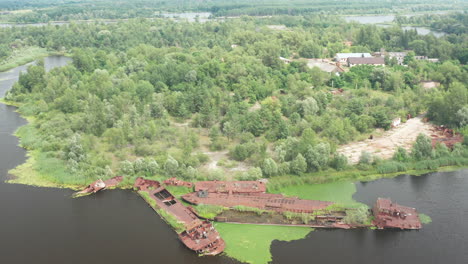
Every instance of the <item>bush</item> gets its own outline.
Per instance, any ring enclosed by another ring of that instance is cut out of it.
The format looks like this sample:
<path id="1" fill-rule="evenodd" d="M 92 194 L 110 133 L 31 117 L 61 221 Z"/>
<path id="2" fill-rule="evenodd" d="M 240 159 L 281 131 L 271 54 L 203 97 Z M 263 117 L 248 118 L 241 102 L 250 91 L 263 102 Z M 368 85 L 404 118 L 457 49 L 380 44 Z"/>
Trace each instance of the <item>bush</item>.
<path id="1" fill-rule="evenodd" d="M 252 156 L 256 151 L 258 148 L 257 144 L 255 143 L 247 143 L 243 144 L 240 144 L 235 146 L 230 152 L 230 156 L 234 159 L 238 161 L 243 161 L 248 158 Z"/>
<path id="2" fill-rule="evenodd" d="M 240 176 L 240 180 L 257 180 L 262 178 L 262 171 L 261 169 L 257 167 L 254 167 L 245 172 Z"/>
<path id="3" fill-rule="evenodd" d="M 363 206 L 356 209 L 354 209 L 346 210 L 346 215 L 343 220 L 345 224 L 366 224 L 366 222 L 368 222 L 369 217 L 369 213 L 367 208 Z"/>
<path id="4" fill-rule="evenodd" d="M 278 170 L 278 174 L 281 175 L 285 175 L 290 173 L 290 162 L 284 162 L 280 164 L 279 163 Z"/>
<path id="5" fill-rule="evenodd" d="M 276 163 L 273 159 L 269 158 L 268 158 L 264 160 L 262 167 L 263 174 L 268 177 L 276 175 L 278 172 L 278 167 Z"/>
<path id="6" fill-rule="evenodd" d="M 419 134 L 414 144 L 412 149 L 412 153 L 413 157 L 417 160 L 422 160 L 422 159 L 431 157 L 432 153 L 432 143 L 431 139 L 427 136 L 423 134 Z"/>
<path id="7" fill-rule="evenodd" d="M 432 170 L 436 169 L 441 166 L 440 165 L 439 160 L 424 160 L 417 162 L 414 166 L 416 170 L 423 170 L 428 169 Z"/>
<path id="8" fill-rule="evenodd" d="M 400 162 L 407 162 L 409 159 L 410 158 L 406 150 L 407 149 L 401 148 L 403 147 L 398 147 L 396 151 L 393 156 L 393 160 Z"/>
<path id="9" fill-rule="evenodd" d="M 290 168 L 291 172 L 297 175 L 300 175 L 306 172 L 307 168 L 307 164 L 306 159 L 301 155 L 303 154 L 298 154 L 295 159 L 291 162 Z"/>
<path id="10" fill-rule="evenodd" d="M 387 161 L 389 162 L 385 162 L 377 166 L 377 169 L 378 173 L 383 174 L 393 173 L 398 172 L 406 171 L 407 169 L 407 168 L 406 164 L 400 162 L 394 161 Z"/>
<path id="11" fill-rule="evenodd" d="M 203 153 L 198 153 L 197 152 L 196 157 L 200 163 L 201 164 L 203 164 L 209 161 L 209 156 Z"/>
<path id="12" fill-rule="evenodd" d="M 372 161 L 372 157 L 371 153 L 370 153 L 366 151 L 362 151 L 361 154 L 359 161 L 359 164 L 370 164 Z"/>
<path id="13" fill-rule="evenodd" d="M 336 154 L 330 163 L 330 166 L 338 171 L 344 170 L 348 165 L 348 161 L 347 157 L 342 154 Z"/>

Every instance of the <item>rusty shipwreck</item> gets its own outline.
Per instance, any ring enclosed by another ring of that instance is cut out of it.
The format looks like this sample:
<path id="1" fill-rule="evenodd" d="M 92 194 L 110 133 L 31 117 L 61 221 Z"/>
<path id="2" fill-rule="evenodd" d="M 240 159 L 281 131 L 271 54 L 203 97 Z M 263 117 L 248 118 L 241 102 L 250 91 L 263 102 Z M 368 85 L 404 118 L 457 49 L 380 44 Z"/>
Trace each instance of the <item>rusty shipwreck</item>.
<path id="1" fill-rule="evenodd" d="M 180 240 L 190 249 L 202 255 L 216 255 L 222 252 L 225 247 L 225 243 L 211 222 L 199 218 L 193 208 L 184 205 L 173 196 L 160 182 L 141 178 L 136 179 L 134 186 L 139 192 L 146 192 L 151 200 L 150 204 L 154 203 L 157 211 L 160 209 L 176 218 L 178 222 L 183 224 L 184 230 L 178 234 Z"/>

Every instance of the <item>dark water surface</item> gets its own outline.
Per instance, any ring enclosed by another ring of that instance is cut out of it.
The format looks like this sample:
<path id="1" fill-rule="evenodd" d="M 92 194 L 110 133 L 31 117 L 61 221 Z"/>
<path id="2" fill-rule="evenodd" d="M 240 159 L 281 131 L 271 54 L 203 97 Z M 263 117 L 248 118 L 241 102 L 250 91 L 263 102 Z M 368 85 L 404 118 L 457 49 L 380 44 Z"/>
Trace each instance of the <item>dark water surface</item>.
<path id="1" fill-rule="evenodd" d="M 7 171 L 24 162 L 26 152 L 17 146 L 19 140 L 11 134 L 20 126 L 26 123 L 11 107 L 0 104 L 0 264 L 32 263 L 37 264 L 87 263 L 91 264 L 150 263 L 207 263 L 239 263 L 226 257 L 199 257 L 179 242 L 175 233 L 136 195 L 130 191 L 116 190 L 76 199 L 70 198 L 71 190 L 33 187 L 2 183 L 7 177 Z M 436 173 L 418 177 L 402 176 L 392 179 L 384 179 L 369 183 L 357 183 L 356 199 L 370 205 L 379 197 L 389 197 L 401 204 L 415 207 L 432 217 L 433 222 L 419 231 L 327 230 L 320 230 L 310 233 L 306 239 L 290 242 L 272 242 L 273 263 L 422 263 L 468 263 L 468 228 L 464 221 L 468 214 L 468 169 L 456 172 Z M 0 74 L 0 98 L 17 78 L 19 72 L 27 67 L 21 66 L 12 71 Z M 52 57 L 45 60 L 47 68 L 64 65 L 70 60 L 63 57 Z"/>
<path id="2" fill-rule="evenodd" d="M 175 234 L 144 201 L 132 192 L 119 190 L 103 192 L 96 195 L 75 199 L 70 198 L 72 190 L 48 188 L 40 188 L 4 183 L 7 178 L 7 171 L 24 162 L 26 152 L 18 146 L 18 139 L 11 134 L 20 126 L 27 122 L 15 112 L 15 107 L 0 104 L 0 264 L 30 263 L 35 264 L 100 263 L 104 264 L 135 263 L 209 263 L 237 263 L 226 257 L 200 257 L 184 247 Z M 20 71 L 25 70 L 28 66 L 22 66 L 8 72 L 0 73 L 0 98 L 16 80 Z M 71 59 L 63 57 L 50 57 L 45 60 L 46 69 L 65 65 Z"/>
<path id="3" fill-rule="evenodd" d="M 287 243 L 273 243 L 272 251 L 274 258 L 274 263 L 312 263 L 304 257 L 308 254 L 313 260 L 319 263 L 344 263 L 349 264 L 356 263 L 400 263 L 435 264 L 444 263 L 457 264 L 468 263 L 468 226 L 466 220 L 468 216 L 468 169 L 455 172 L 432 173 L 422 176 L 415 176 L 403 175 L 393 179 L 383 179 L 366 183 L 357 183 L 357 192 L 353 197 L 357 200 L 372 206 L 377 197 L 390 197 L 395 201 L 401 204 L 417 208 L 419 212 L 431 216 L 433 222 L 416 231 L 380 230 L 359 229 L 355 230 L 320 230 L 310 233 L 306 239 Z M 281 248 L 281 254 L 277 249 Z"/>

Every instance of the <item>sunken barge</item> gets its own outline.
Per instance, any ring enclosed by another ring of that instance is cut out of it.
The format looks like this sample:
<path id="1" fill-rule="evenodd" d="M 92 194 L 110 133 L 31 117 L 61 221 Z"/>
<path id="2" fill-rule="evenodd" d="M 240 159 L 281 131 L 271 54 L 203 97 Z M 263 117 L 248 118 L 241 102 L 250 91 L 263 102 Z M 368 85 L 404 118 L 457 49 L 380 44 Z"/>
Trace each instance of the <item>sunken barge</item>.
<path id="1" fill-rule="evenodd" d="M 210 221 L 276 225 L 293 225 L 323 228 L 341 228 L 345 229 L 374 226 L 379 229 L 394 228 L 405 230 L 420 229 L 422 225 L 416 209 L 393 203 L 390 199 L 378 198 L 372 210 L 374 219 L 371 224 L 359 224 L 345 220 L 348 213 L 356 209 L 333 207 L 333 202 L 300 199 L 296 197 L 287 197 L 280 194 L 274 194 L 266 193 L 266 181 L 203 181 L 194 183 L 186 182 L 173 178 L 160 182 L 139 177 L 134 184 L 134 188 L 167 223 L 172 226 L 185 246 L 201 255 L 217 255 L 225 250 L 225 242 Z M 196 205 L 200 204 L 221 206 L 229 209 L 222 212 L 212 219 L 207 219 L 200 216 L 192 206 L 185 206 L 165 188 L 170 185 L 193 188 L 194 192 L 183 195 L 182 199 L 191 204 Z M 80 194 L 94 193 L 104 189 L 114 187 L 122 181 L 124 177 L 118 176 L 105 181 L 97 180 L 85 188 Z M 250 209 L 245 211 L 234 209 L 239 206 Z"/>
<path id="2" fill-rule="evenodd" d="M 216 255 L 224 251 L 225 243 L 210 221 L 200 219 L 193 208 L 189 206 L 185 206 L 172 195 L 160 182 L 141 178 L 136 179 L 134 186 L 139 192 L 147 193 L 150 205 L 159 213 L 158 209 L 164 210 L 167 213 L 174 217 L 177 221 L 183 225 L 183 231 L 178 233 L 179 239 L 190 249 L 202 255 Z M 162 214 L 160 215 L 171 224 L 169 220 L 164 218 Z"/>
<path id="3" fill-rule="evenodd" d="M 393 203 L 390 199 L 378 198 L 372 210 L 374 217 L 373 225 L 380 229 L 388 228 L 405 229 L 420 229 L 422 226 L 419 216 L 415 208 L 408 207 Z"/>
<path id="4" fill-rule="evenodd" d="M 346 214 L 354 209 L 347 209 L 337 210 L 329 207 L 335 203 L 323 201 L 299 199 L 298 197 L 286 197 L 281 194 L 276 194 L 266 193 L 266 186 L 265 181 L 233 181 L 229 182 L 219 181 L 205 181 L 194 183 L 195 192 L 189 193 L 182 196 L 185 201 L 194 205 L 206 204 L 233 208 L 240 206 L 259 209 L 267 212 L 300 214 L 301 216 L 312 215 L 311 219 L 306 220 L 302 223 L 295 223 L 281 219 L 276 215 L 270 215 L 266 217 L 251 215 L 249 217 L 251 222 L 243 222 L 246 223 L 262 223 L 287 225 L 289 224 L 328 228 L 343 228 L 345 229 L 368 226 L 375 226 L 380 229 L 387 228 L 412 229 L 420 229 L 422 226 L 417 211 L 413 208 L 402 206 L 395 203 L 388 199 L 378 198 L 372 210 L 374 218 L 371 225 L 367 225 L 352 223 L 345 221 Z M 240 215 L 245 214 L 241 212 L 235 213 L 224 212 L 213 219 L 222 222 L 239 222 L 244 221 Z"/>

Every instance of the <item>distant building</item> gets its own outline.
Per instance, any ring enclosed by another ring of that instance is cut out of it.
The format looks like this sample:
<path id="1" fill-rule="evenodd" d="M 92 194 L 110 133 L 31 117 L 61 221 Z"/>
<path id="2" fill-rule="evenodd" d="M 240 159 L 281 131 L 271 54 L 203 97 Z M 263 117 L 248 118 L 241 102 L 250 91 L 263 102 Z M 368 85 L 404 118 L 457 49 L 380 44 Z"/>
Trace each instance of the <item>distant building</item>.
<path id="1" fill-rule="evenodd" d="M 429 90 L 440 86 L 440 82 L 432 81 L 421 81 L 420 84 L 424 89 Z"/>
<path id="2" fill-rule="evenodd" d="M 373 56 L 369 53 L 337 53 L 335 57 L 335 61 L 342 63 L 346 63 L 348 58 L 357 57 L 361 58 L 362 57 L 371 57 Z"/>
<path id="3" fill-rule="evenodd" d="M 288 30 L 287 26 L 283 25 L 267 25 L 267 28 L 274 30 L 276 30 L 283 31 Z"/>
<path id="4" fill-rule="evenodd" d="M 395 127 L 394 128 L 399 126 L 401 123 L 401 118 L 394 118 L 396 119 L 392 120 L 391 127 Z"/>
<path id="5" fill-rule="evenodd" d="M 380 52 L 375 52 L 371 54 L 376 57 L 381 57 L 385 58 L 386 57 L 390 59 L 396 58 L 398 66 L 399 65 L 404 65 L 404 58 L 407 56 L 408 52 L 409 51 L 397 52 L 386 52 L 385 49 L 381 49 Z"/>
<path id="6" fill-rule="evenodd" d="M 381 66 L 385 66 L 385 61 L 383 57 L 351 57 L 347 59 L 348 67 L 352 67 L 358 65 L 366 65 Z"/>
<path id="7" fill-rule="evenodd" d="M 403 65 L 404 59 L 407 56 L 408 52 L 387 52 L 385 56 L 389 56 L 387 57 L 390 59 L 396 58 L 398 65 Z"/>
<path id="8" fill-rule="evenodd" d="M 283 57 L 279 57 L 280 60 L 287 64 L 291 63 L 293 61 L 291 60 Z"/>
<path id="9" fill-rule="evenodd" d="M 426 56 L 415 56 L 413 57 L 417 60 L 424 60 L 435 63 L 439 62 L 439 59 L 437 58 L 429 58 Z"/>
<path id="10" fill-rule="evenodd" d="M 307 62 L 307 66 L 310 68 L 318 67 L 321 70 L 325 72 L 338 74 L 345 71 L 341 67 L 339 63 L 333 63 L 326 59 L 308 59 Z"/>

